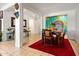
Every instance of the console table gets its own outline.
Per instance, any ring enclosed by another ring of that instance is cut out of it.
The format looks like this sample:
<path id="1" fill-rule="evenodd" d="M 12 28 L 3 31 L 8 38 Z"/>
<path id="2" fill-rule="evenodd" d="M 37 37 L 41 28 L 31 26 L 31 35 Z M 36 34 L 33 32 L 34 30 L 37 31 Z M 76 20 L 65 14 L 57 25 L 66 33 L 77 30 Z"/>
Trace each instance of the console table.
<path id="1" fill-rule="evenodd" d="M 10 30 L 7 34 L 7 39 L 14 39 L 14 33 L 11 31 Z"/>

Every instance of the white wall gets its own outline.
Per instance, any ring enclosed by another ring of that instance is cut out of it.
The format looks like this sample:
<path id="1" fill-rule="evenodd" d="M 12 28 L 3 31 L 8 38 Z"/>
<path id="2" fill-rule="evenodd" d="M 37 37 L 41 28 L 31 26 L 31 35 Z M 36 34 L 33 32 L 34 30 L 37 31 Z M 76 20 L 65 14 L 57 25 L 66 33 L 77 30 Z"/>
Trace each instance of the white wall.
<path id="1" fill-rule="evenodd" d="M 68 32 L 67 33 L 69 34 L 69 36 L 71 39 L 75 39 L 76 40 L 75 38 L 75 35 L 74 35 L 76 33 L 76 23 L 75 22 L 76 22 L 75 19 L 77 18 L 75 16 L 77 16 L 75 15 L 76 11 L 75 10 L 69 10 L 69 11 L 62 11 L 63 12 L 51 13 L 51 14 L 48 14 L 44 16 L 44 18 L 48 16 L 56 16 L 56 15 L 67 15 L 68 16 L 68 22 L 67 22 Z M 45 20 L 45 19 L 44 19 Z M 45 21 L 44 22 L 45 22 Z M 45 26 L 44 26 L 45 27 Z"/>
<path id="2" fill-rule="evenodd" d="M 40 27 L 41 29 L 40 24 L 41 20 L 43 19 L 40 18 L 42 17 L 37 14 L 27 9 L 24 9 L 24 19 L 27 19 L 28 25 L 29 29 L 30 27 L 31 33 L 32 34 L 38 34 L 40 31 Z"/>
<path id="3" fill-rule="evenodd" d="M 5 41 L 7 40 L 7 30 L 10 26 L 11 28 L 11 17 L 15 17 L 14 16 L 12 11 L 8 11 L 4 10 L 3 12 L 3 16 L 2 25 L 2 34 L 3 32 L 2 40 Z"/>
<path id="4" fill-rule="evenodd" d="M 79 6 L 78 4 L 76 11 L 76 33 L 75 36 L 76 34 L 76 39 L 79 44 Z"/>

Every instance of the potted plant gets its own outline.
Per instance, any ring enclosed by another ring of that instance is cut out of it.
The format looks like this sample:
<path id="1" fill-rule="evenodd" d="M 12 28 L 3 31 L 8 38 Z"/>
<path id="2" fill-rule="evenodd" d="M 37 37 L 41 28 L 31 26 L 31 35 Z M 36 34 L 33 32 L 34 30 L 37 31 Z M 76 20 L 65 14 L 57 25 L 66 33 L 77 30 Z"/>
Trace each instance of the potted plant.
<path id="1" fill-rule="evenodd" d="M 0 32 L 0 41 L 2 41 L 2 32 Z"/>

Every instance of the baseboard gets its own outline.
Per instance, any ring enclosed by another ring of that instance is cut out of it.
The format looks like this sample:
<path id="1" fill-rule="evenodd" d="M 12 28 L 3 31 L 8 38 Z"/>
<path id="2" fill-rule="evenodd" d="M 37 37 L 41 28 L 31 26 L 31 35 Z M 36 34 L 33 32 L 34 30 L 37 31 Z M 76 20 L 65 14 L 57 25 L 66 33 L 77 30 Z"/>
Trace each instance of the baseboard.
<path id="1" fill-rule="evenodd" d="M 76 42 L 79 44 L 79 41 Z"/>
<path id="2" fill-rule="evenodd" d="M 79 40 L 75 40 L 77 44 L 79 44 Z"/>

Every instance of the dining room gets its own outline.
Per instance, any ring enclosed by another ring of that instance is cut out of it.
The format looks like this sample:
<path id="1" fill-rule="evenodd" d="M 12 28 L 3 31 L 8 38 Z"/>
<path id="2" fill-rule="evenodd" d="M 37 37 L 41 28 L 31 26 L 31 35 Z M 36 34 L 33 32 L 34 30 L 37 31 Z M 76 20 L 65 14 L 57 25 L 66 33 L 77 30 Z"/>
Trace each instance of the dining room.
<path id="1" fill-rule="evenodd" d="M 76 45 L 78 45 L 78 37 L 79 39 L 78 34 L 78 28 L 79 30 L 78 23 L 78 14 L 79 16 L 78 11 L 79 9 L 78 4 L 74 3 L 70 4 L 69 3 L 65 4 L 64 2 L 64 4 L 60 3 L 61 4 L 57 3 L 40 3 L 42 4 L 38 3 L 17 3 L 15 4 L 9 8 L 4 10 L 3 11 L 3 20 L 2 24 L 4 32 L 3 30 L 3 40 L 2 44 L 4 41 L 5 42 L 4 45 L 1 44 L 2 48 L 3 49 L 3 47 L 4 46 L 7 46 L 7 50 L 4 49 L 5 53 L 7 53 L 8 51 L 8 54 L 15 55 L 13 54 L 18 55 L 46 55 L 63 56 L 75 56 L 79 54 L 78 51 L 78 46 L 76 49 Z M 13 39 L 11 40 L 12 37 L 5 33 L 8 33 L 12 35 L 13 36 L 11 33 L 14 33 L 14 41 Z M 19 13 L 17 9 L 15 12 L 15 5 L 19 5 L 20 9 L 19 7 Z M 12 53 L 9 52 L 9 48 L 11 49 Z M 18 51 L 17 51 L 16 48 L 22 49 Z M 7 42 L 7 38 L 9 38 L 8 40 Z M 75 44 L 73 43 L 74 41 L 75 43 Z M 4 50 L 2 50 L 0 50 L 2 51 Z M 19 53 L 20 52 L 22 53 Z"/>

